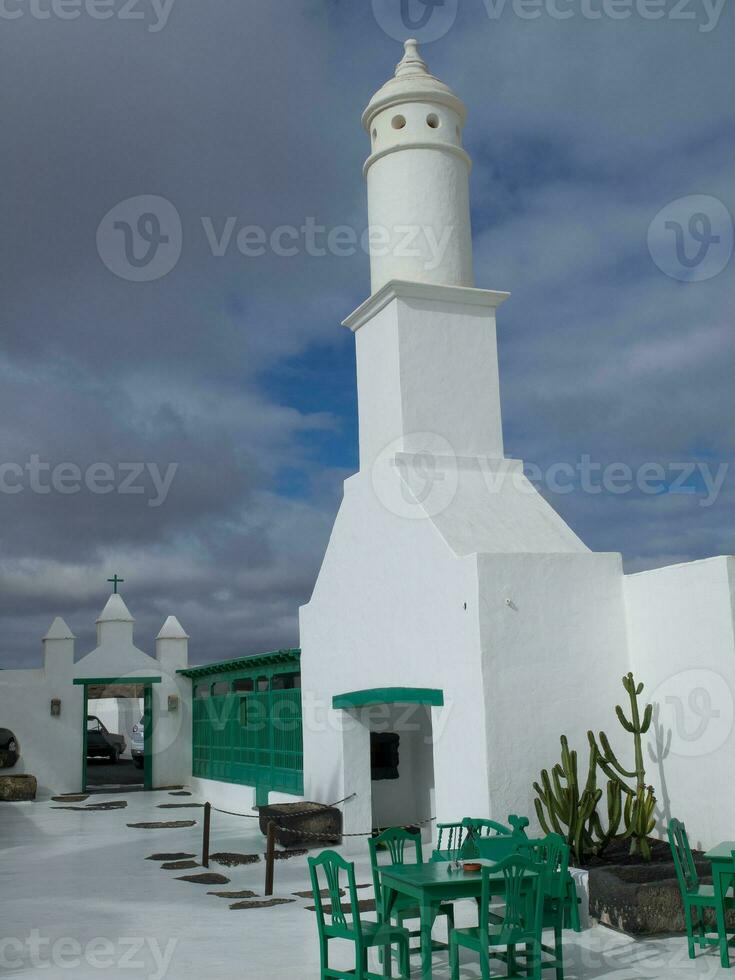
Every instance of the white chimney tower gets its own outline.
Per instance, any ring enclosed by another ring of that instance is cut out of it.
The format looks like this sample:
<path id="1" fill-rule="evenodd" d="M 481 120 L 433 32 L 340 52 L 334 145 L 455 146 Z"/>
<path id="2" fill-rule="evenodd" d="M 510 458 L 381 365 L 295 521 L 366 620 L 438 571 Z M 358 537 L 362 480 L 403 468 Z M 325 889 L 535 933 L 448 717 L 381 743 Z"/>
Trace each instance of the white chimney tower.
<path id="1" fill-rule="evenodd" d="M 368 190 L 371 237 L 371 276 L 373 293 L 393 279 L 457 286 L 473 286 L 472 251 L 469 197 L 470 158 L 462 147 L 462 131 L 466 118 L 466 108 L 449 87 L 429 73 L 414 39 L 405 42 L 405 54 L 393 77 L 373 96 L 362 117 L 363 125 L 370 135 L 372 152 L 364 167 Z"/>
<path id="2" fill-rule="evenodd" d="M 414 40 L 409 40 L 395 74 L 372 98 L 361 119 L 371 138 L 372 152 L 365 165 L 370 226 L 372 295 L 344 322 L 356 335 L 361 470 L 372 470 L 380 458 L 395 476 L 396 454 L 408 454 L 416 458 L 430 455 L 433 469 L 456 465 L 457 458 L 504 459 L 494 312 L 509 294 L 473 288 L 469 187 L 470 158 L 460 144 L 467 111 L 459 98 L 443 83 L 429 73 Z"/>

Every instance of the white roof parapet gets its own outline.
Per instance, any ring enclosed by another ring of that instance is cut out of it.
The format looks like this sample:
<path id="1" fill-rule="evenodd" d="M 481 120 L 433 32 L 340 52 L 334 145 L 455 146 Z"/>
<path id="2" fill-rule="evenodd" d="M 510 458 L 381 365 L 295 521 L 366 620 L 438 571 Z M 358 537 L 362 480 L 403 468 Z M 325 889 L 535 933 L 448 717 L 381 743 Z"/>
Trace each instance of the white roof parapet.
<path id="1" fill-rule="evenodd" d="M 189 639 L 189 637 L 175 616 L 168 616 L 155 639 Z"/>
<path id="2" fill-rule="evenodd" d="M 57 616 L 53 621 L 43 640 L 54 640 L 75 639 L 75 636 L 63 618 Z"/>
<path id="3" fill-rule="evenodd" d="M 105 606 L 97 620 L 97 624 L 111 622 L 124 622 L 135 623 L 134 618 L 125 604 L 120 594 L 113 594 L 109 598 Z"/>

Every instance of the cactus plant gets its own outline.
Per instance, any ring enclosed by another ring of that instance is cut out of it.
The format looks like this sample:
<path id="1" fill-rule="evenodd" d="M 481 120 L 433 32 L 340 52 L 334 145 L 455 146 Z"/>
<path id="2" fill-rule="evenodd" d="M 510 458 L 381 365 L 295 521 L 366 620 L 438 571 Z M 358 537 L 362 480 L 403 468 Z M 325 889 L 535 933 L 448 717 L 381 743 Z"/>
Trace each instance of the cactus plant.
<path id="1" fill-rule="evenodd" d="M 608 782 L 607 789 L 608 825 L 604 831 L 597 809 L 604 792 L 597 785 L 597 771 L 600 754 L 593 737 L 590 738 L 590 754 L 587 778 L 584 788 L 580 792 L 578 772 L 578 756 L 576 750 L 570 750 L 567 737 L 561 736 L 561 762 L 550 771 L 542 770 L 540 783 L 533 783 L 538 798 L 534 801 L 538 819 L 545 833 L 557 833 L 566 839 L 577 863 L 583 863 L 589 855 L 601 853 L 618 831 L 622 815 L 622 795 L 617 782 Z"/>
<path id="2" fill-rule="evenodd" d="M 644 683 L 636 684 L 633 674 L 629 673 L 623 679 L 623 685 L 630 699 L 631 719 L 627 718 L 621 706 L 616 706 L 616 714 L 623 728 L 633 735 L 634 745 L 635 768 L 629 771 L 619 761 L 606 734 L 599 732 L 600 749 L 593 734 L 589 733 L 590 743 L 595 745 L 597 763 L 601 770 L 618 788 L 616 792 L 627 795 L 623 814 L 625 830 L 623 836 L 631 839 L 631 855 L 639 854 L 646 860 L 650 860 L 651 855 L 648 836 L 655 827 L 655 812 L 656 802 L 653 787 L 646 784 L 646 774 L 643 749 L 642 736 L 649 731 L 653 714 L 653 706 L 648 703 L 641 718 L 639 698 L 644 689 Z M 628 780 L 635 780 L 635 786 L 628 785 Z"/>

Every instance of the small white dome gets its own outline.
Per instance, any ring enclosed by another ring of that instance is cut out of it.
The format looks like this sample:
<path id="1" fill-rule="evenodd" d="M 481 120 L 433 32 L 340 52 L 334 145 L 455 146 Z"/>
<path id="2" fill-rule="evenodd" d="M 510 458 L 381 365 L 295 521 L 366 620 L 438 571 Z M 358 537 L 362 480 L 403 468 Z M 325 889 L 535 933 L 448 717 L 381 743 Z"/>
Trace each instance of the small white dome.
<path id="1" fill-rule="evenodd" d="M 429 73 L 427 66 L 418 52 L 418 42 L 414 39 L 405 41 L 405 55 L 397 66 L 395 76 L 388 81 L 378 90 L 370 101 L 362 116 L 362 124 L 369 133 L 374 116 L 388 107 L 409 102 L 421 102 L 445 105 L 457 112 L 463 125 L 468 114 L 465 105 L 447 85 Z"/>

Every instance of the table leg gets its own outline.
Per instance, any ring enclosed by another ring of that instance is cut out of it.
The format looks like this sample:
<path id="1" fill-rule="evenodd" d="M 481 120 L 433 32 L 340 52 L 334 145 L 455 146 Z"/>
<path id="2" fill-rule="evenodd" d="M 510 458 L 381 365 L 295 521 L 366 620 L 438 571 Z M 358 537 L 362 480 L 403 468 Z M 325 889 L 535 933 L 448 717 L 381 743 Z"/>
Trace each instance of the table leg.
<path id="1" fill-rule="evenodd" d="M 431 903 L 422 902 L 420 907 L 421 917 L 420 923 L 421 939 L 421 948 L 422 980 L 432 980 L 432 930 L 434 922 L 436 918 L 436 910 Z"/>
<path id="2" fill-rule="evenodd" d="M 713 879 L 716 902 L 716 914 L 720 948 L 721 964 L 723 968 L 730 969 L 728 941 L 726 927 L 726 919 L 724 905 L 724 895 L 730 885 L 726 885 L 723 891 L 723 880 L 724 874 L 715 866 L 713 869 Z"/>

